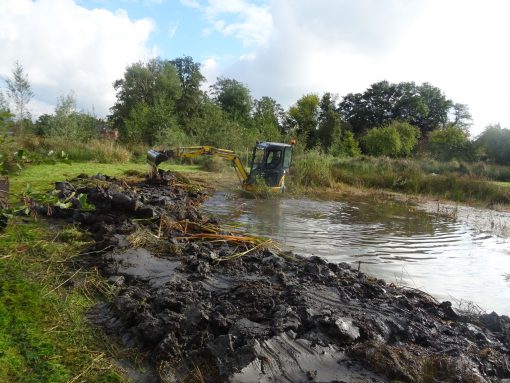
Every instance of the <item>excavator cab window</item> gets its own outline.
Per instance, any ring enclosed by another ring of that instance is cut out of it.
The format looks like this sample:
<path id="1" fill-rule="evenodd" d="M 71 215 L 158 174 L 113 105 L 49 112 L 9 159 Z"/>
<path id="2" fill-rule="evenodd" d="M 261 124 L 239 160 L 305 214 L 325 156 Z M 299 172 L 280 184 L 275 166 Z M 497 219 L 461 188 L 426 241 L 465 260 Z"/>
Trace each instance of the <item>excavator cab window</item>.
<path id="1" fill-rule="evenodd" d="M 283 167 L 283 169 L 287 169 L 290 167 L 292 154 L 292 149 L 291 147 L 287 147 L 284 152 Z"/>
<path id="2" fill-rule="evenodd" d="M 252 171 L 256 170 L 260 170 L 264 168 L 264 157 L 265 151 L 262 149 L 257 148 L 254 152 L 253 157 L 252 165 L 251 169 Z"/>
<path id="3" fill-rule="evenodd" d="M 275 149 L 268 151 L 268 153 L 266 159 L 266 169 L 276 169 L 280 164 L 282 156 L 282 151 L 280 150 L 273 150 Z"/>

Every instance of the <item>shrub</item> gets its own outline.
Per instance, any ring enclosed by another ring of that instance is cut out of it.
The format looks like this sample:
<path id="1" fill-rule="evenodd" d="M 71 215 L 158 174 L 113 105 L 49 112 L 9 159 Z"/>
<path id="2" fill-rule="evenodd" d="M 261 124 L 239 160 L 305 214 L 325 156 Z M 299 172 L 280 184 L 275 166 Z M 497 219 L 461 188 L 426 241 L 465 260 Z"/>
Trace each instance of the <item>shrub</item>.
<path id="1" fill-rule="evenodd" d="M 433 131 L 428 134 L 428 147 L 432 156 L 438 160 L 447 161 L 454 159 L 461 160 L 474 160 L 474 150 L 473 146 L 469 140 L 468 134 L 462 128 L 452 126 L 446 128 Z"/>
<path id="2" fill-rule="evenodd" d="M 492 125 L 485 128 L 484 132 L 480 135 L 476 141 L 476 145 L 479 152 L 482 152 L 486 159 L 500 164 L 510 165 L 510 129 L 504 129 L 499 126 L 501 125 Z"/>
<path id="3" fill-rule="evenodd" d="M 397 130 L 394 126 L 385 126 L 387 127 L 373 128 L 363 137 L 362 142 L 366 153 L 371 155 L 378 156 L 382 155 L 392 157 L 397 157 L 401 151 L 401 146 L 402 146 L 399 134 Z"/>
<path id="4" fill-rule="evenodd" d="M 421 134 L 419 128 L 415 127 L 407 122 L 397 121 L 392 121 L 389 126 L 395 127 L 399 135 L 401 145 L 399 153 L 399 157 L 405 157 L 409 156 L 417 144 L 419 138 Z"/>

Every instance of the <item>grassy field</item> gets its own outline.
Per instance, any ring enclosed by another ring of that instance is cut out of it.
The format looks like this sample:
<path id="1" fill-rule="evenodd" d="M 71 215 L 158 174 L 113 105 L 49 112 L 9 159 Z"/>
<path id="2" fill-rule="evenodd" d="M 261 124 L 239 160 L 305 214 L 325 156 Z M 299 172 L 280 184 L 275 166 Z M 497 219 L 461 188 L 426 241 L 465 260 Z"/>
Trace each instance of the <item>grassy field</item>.
<path id="1" fill-rule="evenodd" d="M 74 264 L 77 255 L 86 250 L 92 239 L 72 225 L 57 225 L 46 220 L 29 217 L 15 217 L 10 220 L 6 231 L 0 234 L 0 382 L 125 382 L 123 371 L 113 360 L 130 357 L 110 342 L 101 333 L 87 323 L 85 315 L 89 308 L 112 293 L 111 288 L 100 276 L 98 270 L 85 270 Z M 72 178 L 81 173 L 92 174 L 102 173 L 112 176 L 120 176 L 130 171 L 146 172 L 146 164 L 123 164 L 75 163 L 71 165 L 61 163 L 54 165 L 40 165 L 27 168 L 21 174 L 10 178 L 12 203 L 29 183 L 37 192 L 52 189 L 53 182 Z M 197 166 L 164 165 L 173 170 L 197 171 Z"/>

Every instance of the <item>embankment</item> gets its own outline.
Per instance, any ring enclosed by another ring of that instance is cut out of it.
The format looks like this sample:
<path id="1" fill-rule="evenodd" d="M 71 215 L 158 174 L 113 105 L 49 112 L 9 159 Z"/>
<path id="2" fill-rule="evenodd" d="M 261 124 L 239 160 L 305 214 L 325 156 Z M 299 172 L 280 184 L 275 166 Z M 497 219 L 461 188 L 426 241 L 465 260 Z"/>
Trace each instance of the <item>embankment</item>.
<path id="1" fill-rule="evenodd" d="M 112 299 L 97 306 L 90 313 L 90 319 L 129 347 L 139 350 L 154 368 L 154 380 L 166 382 L 194 381 L 229 382 L 391 382 L 500 382 L 509 378 L 510 318 L 493 313 L 480 316 L 456 313 L 448 302 L 439 303 L 421 292 L 397 287 L 353 270 L 348 265 L 328 263 L 318 257 L 302 258 L 289 253 L 279 253 L 269 242 L 222 230 L 216 221 L 202 214 L 198 206 L 206 196 L 168 172 L 161 181 L 147 181 L 130 184 L 103 176 L 93 178 L 81 177 L 69 182 L 56 183 L 61 198 L 73 202 L 73 208 L 64 210 L 54 207 L 53 217 L 78 222 L 95 236 L 95 251 L 80 259 L 79 267 L 99 267 L 106 279 L 118 288 Z M 96 210 L 86 212 L 74 196 L 85 193 Z"/>

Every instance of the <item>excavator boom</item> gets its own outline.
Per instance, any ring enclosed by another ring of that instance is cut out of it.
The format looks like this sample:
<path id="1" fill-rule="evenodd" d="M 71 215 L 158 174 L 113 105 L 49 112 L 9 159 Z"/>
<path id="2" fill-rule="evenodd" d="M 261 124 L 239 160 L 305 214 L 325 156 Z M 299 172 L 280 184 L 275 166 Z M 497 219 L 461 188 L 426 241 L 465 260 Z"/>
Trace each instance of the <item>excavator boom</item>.
<path id="1" fill-rule="evenodd" d="M 221 157 L 231 161 L 235 169 L 243 189 L 246 190 L 252 190 L 259 179 L 263 179 L 267 187 L 272 191 L 277 192 L 281 192 L 285 190 L 285 177 L 288 172 L 291 161 L 292 153 L 292 145 L 280 143 L 268 142 L 257 142 L 253 150 L 250 172 L 246 170 L 237 154 L 230 150 L 217 148 L 210 146 L 199 146 L 177 147 L 169 150 L 157 151 L 151 148 L 147 154 L 147 161 L 151 168 L 153 175 L 159 176 L 158 167 L 160 163 L 171 158 L 188 158 L 205 155 Z"/>
<path id="2" fill-rule="evenodd" d="M 177 147 L 169 150 L 161 151 L 157 151 L 152 149 L 148 151 L 147 161 L 152 168 L 152 173 L 157 175 L 157 168 L 160 163 L 171 158 L 189 158 L 206 155 L 221 157 L 231 161 L 236 171 L 242 187 L 245 188 L 248 182 L 249 176 L 238 155 L 234 152 L 230 150 L 217 148 L 210 146 L 191 146 L 187 147 Z"/>

